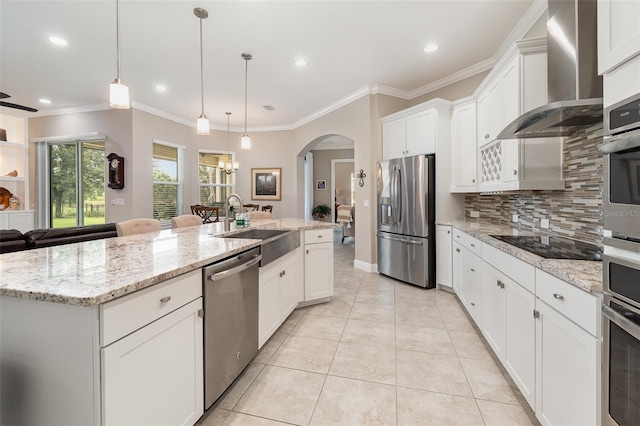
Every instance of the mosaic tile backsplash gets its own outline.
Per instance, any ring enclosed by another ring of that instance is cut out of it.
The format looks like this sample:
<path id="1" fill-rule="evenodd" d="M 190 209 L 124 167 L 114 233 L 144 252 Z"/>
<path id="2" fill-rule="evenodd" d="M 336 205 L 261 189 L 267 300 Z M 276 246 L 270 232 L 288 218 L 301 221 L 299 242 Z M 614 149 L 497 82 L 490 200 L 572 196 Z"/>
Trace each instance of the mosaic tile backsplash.
<path id="1" fill-rule="evenodd" d="M 602 125 L 600 124 L 580 132 L 563 141 L 563 171 L 565 191 L 529 191 L 515 192 L 493 195 L 467 194 L 465 198 L 465 214 L 470 221 L 469 211 L 480 211 L 480 220 L 506 225 L 511 225 L 524 231 L 537 231 L 579 240 L 599 245 L 603 244 L 602 233 L 603 226 L 602 209 L 603 169 L 603 158 L 600 151 L 603 141 Z M 540 219 L 550 219 L 550 229 L 541 229 Z M 519 223 L 512 223 L 513 214 L 518 214 Z"/>

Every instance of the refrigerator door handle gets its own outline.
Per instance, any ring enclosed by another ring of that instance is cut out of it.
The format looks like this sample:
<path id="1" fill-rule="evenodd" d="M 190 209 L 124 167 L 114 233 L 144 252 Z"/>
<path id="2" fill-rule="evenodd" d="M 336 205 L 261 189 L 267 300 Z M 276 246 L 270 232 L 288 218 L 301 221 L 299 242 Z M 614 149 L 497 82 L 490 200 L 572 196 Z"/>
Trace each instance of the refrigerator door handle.
<path id="1" fill-rule="evenodd" d="M 402 222 L 403 215 L 402 188 L 402 179 L 401 170 L 399 167 L 397 170 L 396 186 L 397 185 L 396 191 L 398 200 L 397 201 L 398 218 L 397 222 Z"/>
<path id="2" fill-rule="evenodd" d="M 425 243 L 421 241 L 408 240 L 406 239 L 392 237 L 384 234 L 378 233 L 377 236 L 381 238 L 390 240 L 395 241 L 397 241 L 411 245 L 422 245 Z"/>

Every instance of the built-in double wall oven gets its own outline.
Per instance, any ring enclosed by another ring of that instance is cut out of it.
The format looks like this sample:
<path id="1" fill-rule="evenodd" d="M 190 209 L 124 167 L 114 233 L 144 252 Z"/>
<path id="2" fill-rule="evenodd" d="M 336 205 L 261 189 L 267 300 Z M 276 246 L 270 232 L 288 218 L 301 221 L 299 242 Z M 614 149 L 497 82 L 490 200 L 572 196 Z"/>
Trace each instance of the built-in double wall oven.
<path id="1" fill-rule="evenodd" d="M 605 170 L 603 205 L 605 244 L 603 260 L 604 278 L 603 335 L 603 425 L 637 425 L 640 421 L 640 93 L 605 109 L 604 119 L 605 133 L 605 143 L 603 147 Z"/>

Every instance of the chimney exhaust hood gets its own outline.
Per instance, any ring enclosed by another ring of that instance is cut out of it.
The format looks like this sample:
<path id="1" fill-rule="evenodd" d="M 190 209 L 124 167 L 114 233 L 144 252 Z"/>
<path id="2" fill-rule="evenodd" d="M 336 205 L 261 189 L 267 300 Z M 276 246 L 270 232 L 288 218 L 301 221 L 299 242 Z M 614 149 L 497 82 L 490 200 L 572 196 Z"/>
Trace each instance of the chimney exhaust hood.
<path id="1" fill-rule="evenodd" d="M 548 104 L 529 111 L 509 124 L 497 137 L 501 139 L 513 139 L 569 136 L 581 129 L 602 122 L 603 111 L 602 88 L 602 79 L 597 72 L 597 7 L 596 0 L 548 0 L 547 45 Z"/>

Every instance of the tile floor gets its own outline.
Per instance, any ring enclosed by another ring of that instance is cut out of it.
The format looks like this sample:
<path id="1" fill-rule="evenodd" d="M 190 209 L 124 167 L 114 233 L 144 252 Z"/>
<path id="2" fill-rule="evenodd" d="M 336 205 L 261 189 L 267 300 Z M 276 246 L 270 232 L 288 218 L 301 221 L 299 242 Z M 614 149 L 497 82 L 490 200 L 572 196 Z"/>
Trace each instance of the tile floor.
<path id="1" fill-rule="evenodd" d="M 335 235 L 335 295 L 330 302 L 295 310 L 226 393 L 207 411 L 198 424 L 205 426 L 224 425 L 373 425 L 530 425 L 538 423 L 522 396 L 492 354 L 454 295 L 445 291 L 425 290 L 353 268 L 354 250 L 353 239 L 348 238 L 341 244 L 338 230 Z"/>

